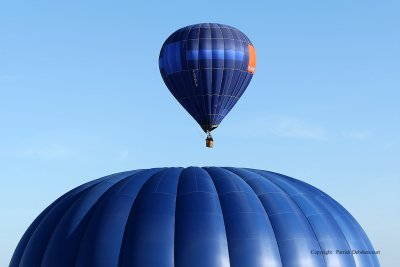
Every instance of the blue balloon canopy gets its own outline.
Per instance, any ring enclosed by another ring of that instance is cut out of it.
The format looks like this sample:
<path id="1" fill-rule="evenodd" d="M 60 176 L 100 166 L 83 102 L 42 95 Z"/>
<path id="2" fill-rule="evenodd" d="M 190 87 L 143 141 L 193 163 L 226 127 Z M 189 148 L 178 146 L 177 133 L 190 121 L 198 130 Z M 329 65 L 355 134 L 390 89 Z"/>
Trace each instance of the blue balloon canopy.
<path id="1" fill-rule="evenodd" d="M 204 23 L 188 26 L 180 29 L 175 32 L 167 39 L 162 47 L 159 58 L 159 66 L 162 77 L 166 85 L 175 98 L 198 123 L 206 133 L 216 128 L 233 107 L 245 91 L 253 76 L 256 65 L 256 56 L 254 47 L 247 36 L 237 29 L 227 25 L 212 23 Z"/>
<path id="2" fill-rule="evenodd" d="M 102 267 L 120 266 L 125 267 L 212 267 L 241 266 L 252 267 L 283 266 L 287 267 L 342 266 L 380 266 L 376 255 L 356 253 L 350 251 L 373 251 L 373 247 L 360 225 L 340 204 L 323 192 L 308 184 L 281 174 L 255 169 L 209 167 L 205 168 L 190 167 L 186 168 L 162 168 L 138 170 L 115 174 L 84 184 L 63 195 L 42 212 L 26 231 L 15 250 L 10 267 L 33 267 L 95 266 Z M 320 252 L 330 250 L 334 252 L 330 255 L 325 255 Z M 337 249 L 344 254 L 336 254 Z"/>

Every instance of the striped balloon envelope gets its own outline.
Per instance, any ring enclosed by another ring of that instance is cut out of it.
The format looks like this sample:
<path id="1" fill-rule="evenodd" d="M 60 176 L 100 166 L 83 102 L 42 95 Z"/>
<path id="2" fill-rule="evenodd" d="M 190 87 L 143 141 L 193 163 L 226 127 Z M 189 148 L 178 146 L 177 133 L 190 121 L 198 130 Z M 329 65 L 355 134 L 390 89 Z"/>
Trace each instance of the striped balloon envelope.
<path id="1" fill-rule="evenodd" d="M 227 25 L 212 23 L 204 23 L 188 26 L 180 29 L 175 32 L 167 39 L 162 47 L 159 58 L 160 71 L 165 84 L 176 99 L 197 122 L 205 132 L 210 132 L 217 127 L 241 97 L 251 80 L 256 69 L 256 54 L 253 45 L 247 36 L 237 29 Z"/>
<path id="2" fill-rule="evenodd" d="M 161 168 L 130 171 L 111 175 L 81 185 L 63 195 L 42 212 L 26 231 L 15 250 L 9 267 L 115 267 L 295 267 L 379 267 L 379 261 L 372 245 L 363 229 L 348 211 L 332 198 L 320 190 L 299 180 L 277 173 L 255 169 L 210 167 L 190 167 L 186 168 Z"/>

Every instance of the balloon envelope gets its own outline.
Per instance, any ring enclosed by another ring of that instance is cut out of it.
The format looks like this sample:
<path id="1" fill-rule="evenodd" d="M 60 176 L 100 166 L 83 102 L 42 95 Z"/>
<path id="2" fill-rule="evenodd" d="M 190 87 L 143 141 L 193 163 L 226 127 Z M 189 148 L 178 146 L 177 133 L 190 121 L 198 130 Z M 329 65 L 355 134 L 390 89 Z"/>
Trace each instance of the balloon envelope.
<path id="1" fill-rule="evenodd" d="M 173 33 L 165 42 L 160 52 L 159 61 L 160 72 L 166 85 L 177 100 L 198 123 L 205 132 L 215 129 L 234 106 L 246 89 L 252 78 L 256 67 L 256 56 L 254 47 L 247 36 L 240 31 L 227 25 L 212 23 L 205 23 L 188 26 L 180 29 Z"/>
<path id="2" fill-rule="evenodd" d="M 92 266 L 101 267 L 119 266 L 124 267 L 210 267 L 242 266 L 249 267 L 324 267 L 329 266 L 352 267 L 379 267 L 377 255 L 358 253 L 354 254 L 350 251 L 374 251 L 373 247 L 364 231 L 348 211 L 326 194 L 312 186 L 298 180 L 273 172 L 250 169 L 209 167 L 205 168 L 191 167 L 187 168 L 163 168 L 131 171 L 112 175 L 82 185 L 65 194 L 44 210 L 25 232 L 15 251 L 9 267 L 88 267 Z M 320 252 L 330 250 L 334 252 L 326 256 Z M 336 250 L 345 252 L 340 255 Z"/>

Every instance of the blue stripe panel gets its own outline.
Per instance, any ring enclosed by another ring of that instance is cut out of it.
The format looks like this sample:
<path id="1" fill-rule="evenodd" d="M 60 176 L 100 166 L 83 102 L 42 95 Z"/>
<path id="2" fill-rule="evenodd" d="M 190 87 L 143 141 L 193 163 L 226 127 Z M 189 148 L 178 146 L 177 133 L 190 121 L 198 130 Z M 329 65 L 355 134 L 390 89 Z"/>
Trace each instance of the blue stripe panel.
<path id="1" fill-rule="evenodd" d="M 228 50 L 218 49 L 215 49 L 211 50 L 195 50 L 187 51 L 187 60 L 213 60 L 211 59 L 220 60 L 236 60 L 243 61 L 244 57 L 244 52 L 242 51 Z"/>
<path id="2" fill-rule="evenodd" d="M 232 267 L 241 266 L 281 266 L 279 258 L 278 248 L 270 221 L 264 209 L 259 200 L 247 183 L 243 181 L 240 177 L 226 170 L 218 168 L 206 168 L 213 180 L 219 195 L 221 206 L 223 213 L 229 249 L 229 254 Z"/>
<path id="3" fill-rule="evenodd" d="M 20 266 L 47 266 L 42 264 L 44 255 L 48 246 L 49 240 L 52 236 L 61 219 L 62 219 L 71 206 L 89 192 L 102 185 L 105 184 L 111 185 L 117 181 L 126 177 L 124 176 L 116 175 L 86 188 L 85 184 L 82 191 L 79 187 L 69 194 L 65 199 L 65 201 L 61 201 L 50 210 L 37 227 L 31 237 L 20 260 Z"/>
<path id="4" fill-rule="evenodd" d="M 148 267 L 174 266 L 174 232 L 175 218 L 176 194 L 179 177 L 181 169 L 168 169 L 160 172 L 150 178 L 142 187 L 131 211 L 124 236 L 123 247 L 120 254 L 120 266 L 126 266 Z"/>
<path id="5" fill-rule="evenodd" d="M 310 253 L 304 254 L 303 250 L 312 251 L 320 251 L 321 248 L 306 217 L 299 211 L 295 213 L 286 213 L 270 215 L 271 224 L 274 226 L 275 234 L 280 250 L 283 265 L 293 267 L 302 265 L 300 260 L 307 262 L 307 266 L 313 267 L 314 266 L 324 266 L 324 260 L 321 255 L 317 256 Z M 301 240 L 302 248 L 293 244 L 293 239 Z M 267 209 L 266 201 L 263 201 L 263 203 Z"/>
<path id="6" fill-rule="evenodd" d="M 200 60 L 200 66 L 199 64 L 200 69 L 207 68 L 212 68 L 212 61 L 210 60 L 212 53 L 211 48 L 212 50 L 212 43 L 211 39 L 200 39 L 199 41 L 198 58 L 199 62 Z"/>
<path id="7" fill-rule="evenodd" d="M 335 254 L 335 250 L 359 250 L 374 251 L 373 246 L 357 221 L 340 204 L 318 189 L 298 180 L 279 174 L 260 170 L 210 167 L 204 168 L 190 167 L 186 168 L 162 168 L 132 171 L 108 176 L 85 184 L 65 194 L 43 211 L 27 230 L 16 249 L 10 263 L 10 267 L 98 266 L 145 267 L 204 267 L 241 266 L 286 267 L 327 267 L 331 266 L 350 267 L 380 267 L 378 259 L 375 254 Z M 311 250 L 333 250 L 330 256 L 311 254 Z"/>
<path id="8" fill-rule="evenodd" d="M 318 199 L 323 206 L 330 211 L 337 224 L 340 228 L 347 241 L 349 246 L 351 250 L 359 250 L 372 251 L 374 250 L 372 245 L 364 231 L 361 227 L 351 215 L 351 214 L 344 210 L 344 208 L 334 200 L 328 196 L 322 196 Z M 379 266 L 378 258 L 374 255 L 355 254 L 353 255 L 356 266 L 365 266 L 369 267 L 375 266 Z"/>
<path id="9" fill-rule="evenodd" d="M 163 62 L 163 66 L 166 67 L 166 73 L 168 74 L 182 70 L 182 65 L 180 57 L 181 42 L 175 42 L 165 47 L 165 54 L 166 56 Z"/>
<path id="10" fill-rule="evenodd" d="M 271 183 L 259 175 L 253 174 L 248 171 L 230 169 L 235 173 L 242 177 L 247 177 L 247 182 L 257 194 L 259 199 L 267 212 L 272 226 L 274 230 L 275 237 L 279 246 L 279 250 L 282 260 L 283 266 L 299 266 L 304 265 L 303 261 L 307 262 L 307 266 L 324 266 L 324 261 L 322 256 L 315 256 L 310 253 L 301 257 L 302 262 L 298 260 L 304 250 L 320 250 L 318 242 L 307 220 L 297 205 L 290 198 L 285 191 L 281 189 L 275 184 Z M 294 239 L 299 240 L 303 247 L 291 245 Z"/>
<path id="11" fill-rule="evenodd" d="M 118 260 L 122 241 L 130 210 L 136 198 L 139 191 L 147 180 L 160 169 L 153 169 L 145 172 L 139 172 L 125 179 L 112 189 L 110 189 L 106 196 L 102 198 L 91 216 L 79 245 L 78 252 L 76 256 L 76 261 L 74 266 L 79 267 L 84 267 L 93 265 L 99 267 L 118 266 Z M 114 231 L 107 231 L 112 228 Z"/>
<path id="12" fill-rule="evenodd" d="M 52 226 L 50 222 L 54 220 L 49 217 L 56 217 L 62 214 L 64 205 L 67 203 L 72 203 L 83 194 L 91 187 L 97 184 L 106 179 L 109 179 L 114 176 L 122 175 L 122 173 L 119 174 L 112 175 L 97 179 L 92 181 L 84 184 L 72 190 L 65 194 L 55 201 L 38 216 L 35 220 L 29 227 L 21 239 L 15 251 L 11 260 L 10 267 L 20 266 L 21 259 L 24 257 L 27 258 L 27 262 L 31 262 L 32 266 L 36 265 L 40 266 L 40 260 L 38 256 L 43 253 L 42 249 L 44 249 L 38 241 L 33 241 L 35 237 L 34 236 L 35 233 L 40 236 L 40 240 L 46 241 L 46 233 L 42 232 L 38 234 L 36 232 L 40 230 L 38 230 L 43 220 L 48 220 L 44 223 L 47 227 L 42 229 L 50 233 L 54 226 Z M 35 243 L 34 246 L 30 246 L 28 249 L 28 243 Z M 57 210 L 61 212 L 59 214 Z"/>
<path id="13" fill-rule="evenodd" d="M 217 267 L 226 265 L 229 261 L 228 247 L 225 230 L 223 215 L 219 201 L 217 192 L 211 178 L 205 170 L 196 168 L 188 168 L 183 171 L 179 182 L 177 198 L 177 204 L 175 216 L 176 220 L 175 225 L 175 267 L 185 267 L 189 266 L 194 267 Z"/>
<path id="14" fill-rule="evenodd" d="M 32 261 L 32 265 L 40 266 L 41 258 L 44 248 L 39 242 L 39 240 L 36 240 L 35 247 L 31 246 L 28 249 L 28 244 L 33 242 L 33 235 L 37 230 L 40 225 L 44 219 L 49 217 L 50 212 L 54 214 L 54 211 L 58 209 L 62 209 L 61 207 L 72 202 L 83 194 L 84 190 L 88 190 L 86 186 L 82 185 L 66 194 L 55 201 L 40 214 L 29 227 L 19 242 L 17 247 L 14 252 L 13 256 L 11 260 L 10 267 L 24 266 L 20 265 L 22 257 L 28 258 L 27 261 Z M 40 233 L 41 238 L 46 239 L 47 235 L 44 231 Z M 54 228 L 49 223 L 47 230 Z M 60 204 L 60 202 L 64 202 L 64 205 Z"/>
<path id="15" fill-rule="evenodd" d="M 85 197 L 78 198 L 75 202 L 64 214 L 53 231 L 51 237 L 48 241 L 46 250 L 43 256 L 42 262 L 42 266 L 54 266 L 65 267 L 74 265 L 75 261 L 74 258 L 78 249 L 82 235 L 86 228 L 86 225 L 90 217 L 92 212 L 97 206 L 101 197 L 116 184 L 127 177 L 122 175 L 116 177 L 113 179 L 108 179 L 100 183 L 99 183 L 86 193 L 85 192 Z"/>

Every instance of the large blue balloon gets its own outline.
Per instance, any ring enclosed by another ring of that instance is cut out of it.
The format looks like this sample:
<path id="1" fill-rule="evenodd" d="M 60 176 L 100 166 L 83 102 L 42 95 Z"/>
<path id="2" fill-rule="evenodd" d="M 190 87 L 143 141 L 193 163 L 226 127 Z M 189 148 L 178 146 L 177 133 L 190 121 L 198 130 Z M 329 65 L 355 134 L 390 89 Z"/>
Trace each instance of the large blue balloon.
<path id="1" fill-rule="evenodd" d="M 256 57 L 254 47 L 248 38 L 240 31 L 230 26 L 213 23 L 205 23 L 188 26 L 180 29 L 173 33 L 165 42 L 160 52 L 159 61 L 160 71 L 165 83 L 173 95 L 202 128 L 205 132 L 209 132 L 217 127 L 243 94 L 252 78 L 256 67 Z"/>
<path id="2" fill-rule="evenodd" d="M 361 267 L 380 266 L 376 255 L 368 253 L 374 250 L 363 229 L 343 207 L 325 193 L 301 181 L 277 173 L 251 169 L 209 167 L 205 168 L 190 167 L 186 168 L 164 168 L 133 171 L 111 175 L 80 186 L 62 196 L 41 213 L 24 234 L 14 253 L 9 267 L 68 267 L 72 266 L 81 267 L 228 267 L 317 267 L 333 266 L 350 267 Z M 329 252 L 333 254 L 324 255 L 322 251 Z M 353 255 L 352 250 L 358 251 Z"/>

